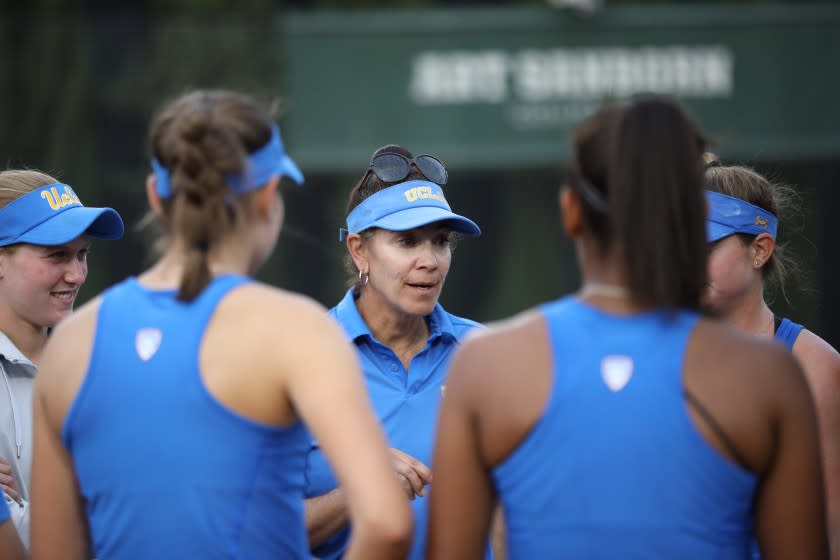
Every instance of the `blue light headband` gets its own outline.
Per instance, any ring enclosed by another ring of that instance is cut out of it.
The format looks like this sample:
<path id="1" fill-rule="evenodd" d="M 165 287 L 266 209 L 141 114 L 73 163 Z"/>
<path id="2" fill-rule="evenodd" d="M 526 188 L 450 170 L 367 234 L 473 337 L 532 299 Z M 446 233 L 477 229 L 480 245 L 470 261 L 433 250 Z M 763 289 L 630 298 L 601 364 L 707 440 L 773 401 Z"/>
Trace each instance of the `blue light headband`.
<path id="1" fill-rule="evenodd" d="M 241 175 L 230 175 L 226 177 L 228 184 L 234 192 L 241 194 L 262 187 L 275 175 L 288 176 L 299 185 L 303 185 L 304 177 L 300 170 L 291 158 L 285 152 L 278 125 L 273 125 L 271 137 L 268 143 L 258 150 L 248 155 L 246 168 Z M 169 171 L 160 162 L 153 158 L 151 162 L 152 168 L 156 178 L 156 189 L 158 196 L 162 199 L 168 199 L 174 194 L 170 182 Z"/>
<path id="2" fill-rule="evenodd" d="M 480 229 L 473 221 L 452 212 L 444 196 L 442 188 L 434 183 L 422 180 L 413 180 L 397 184 L 377 192 L 361 202 L 347 217 L 347 228 L 339 228 L 339 241 L 344 241 L 349 233 L 358 233 L 372 227 L 376 227 L 392 231 L 404 231 L 444 220 L 453 230 L 467 235 L 476 236 L 480 235 Z"/>
<path id="3" fill-rule="evenodd" d="M 738 198 L 707 190 L 708 214 L 706 222 L 707 240 L 710 243 L 736 233 L 742 233 L 756 235 L 763 233 L 768 233 L 775 239 L 777 235 L 778 221 L 777 217 L 771 213 L 759 207 Z"/>
<path id="4" fill-rule="evenodd" d="M 92 208 L 84 207 L 70 186 L 62 183 L 54 183 L 34 190 L 12 201 L 0 210 L 0 247 L 21 243 L 48 246 L 64 245 L 84 234 L 105 239 L 116 239 L 122 236 L 124 229 L 123 221 L 117 212 L 110 208 Z"/>

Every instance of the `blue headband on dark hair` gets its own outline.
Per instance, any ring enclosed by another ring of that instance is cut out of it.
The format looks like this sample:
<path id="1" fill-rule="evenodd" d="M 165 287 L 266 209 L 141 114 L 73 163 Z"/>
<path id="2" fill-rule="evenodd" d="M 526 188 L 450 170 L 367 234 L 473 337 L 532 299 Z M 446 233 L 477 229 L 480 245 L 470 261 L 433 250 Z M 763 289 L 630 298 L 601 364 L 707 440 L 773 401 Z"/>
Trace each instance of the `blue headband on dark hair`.
<path id="1" fill-rule="evenodd" d="M 268 143 L 258 150 L 248 155 L 246 167 L 241 174 L 226 176 L 227 182 L 233 191 L 240 194 L 262 187 L 274 176 L 288 176 L 299 185 L 303 184 L 304 178 L 300 170 L 294 162 L 285 151 L 278 126 L 273 124 L 271 137 Z M 174 194 L 170 182 L 169 171 L 157 159 L 153 158 L 151 164 L 156 180 L 156 189 L 158 196 L 162 199 L 170 198 Z"/>
<path id="2" fill-rule="evenodd" d="M 347 217 L 347 228 L 339 228 L 339 241 L 344 241 L 349 233 L 358 233 L 372 227 L 376 227 L 392 231 L 404 231 L 436 222 L 444 221 L 455 231 L 468 235 L 476 236 L 481 234 L 480 228 L 471 220 L 463 216 L 453 213 L 444 196 L 442 188 L 434 183 L 422 180 L 413 180 L 394 185 L 377 192 L 362 201 Z"/>
<path id="3" fill-rule="evenodd" d="M 708 214 L 706 222 L 707 236 L 707 241 L 711 243 L 736 233 L 742 233 L 756 235 L 763 233 L 768 233 L 775 239 L 777 235 L 778 221 L 777 217 L 771 213 L 759 207 L 738 198 L 707 190 L 706 195 L 708 203 Z"/>
<path id="4" fill-rule="evenodd" d="M 48 246 L 64 245 L 84 234 L 105 239 L 116 239 L 122 236 L 124 229 L 123 221 L 117 212 L 110 208 L 84 207 L 70 186 L 62 183 L 54 183 L 34 190 L 13 200 L 0 210 L 0 247 L 21 243 Z"/>

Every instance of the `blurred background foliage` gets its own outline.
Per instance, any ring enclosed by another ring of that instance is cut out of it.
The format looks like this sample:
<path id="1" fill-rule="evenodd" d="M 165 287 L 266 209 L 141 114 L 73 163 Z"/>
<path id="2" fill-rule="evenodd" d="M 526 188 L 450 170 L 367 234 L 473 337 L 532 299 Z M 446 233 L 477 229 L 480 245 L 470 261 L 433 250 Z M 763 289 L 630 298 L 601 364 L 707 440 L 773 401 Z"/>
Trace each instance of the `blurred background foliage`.
<path id="1" fill-rule="evenodd" d="M 73 185 L 87 205 L 109 205 L 119 210 L 131 228 L 123 242 L 96 242 L 92 252 L 89 280 L 82 292 L 81 302 L 128 275 L 139 273 L 148 262 L 144 237 L 134 227 L 145 213 L 144 182 L 148 168 L 147 127 L 152 115 L 165 101 L 193 87 L 221 87 L 245 91 L 277 106 L 281 126 L 285 117 L 282 44 L 278 19 L 290 12 L 345 11 L 499 7 L 546 6 L 543 0 L 482 1 L 398 0 L 153 0 L 122 3 L 100 1 L 30 0 L 26 2 L 0 2 L 0 102 L 4 108 L 0 121 L 0 149 L 7 167 L 30 167 L 44 170 Z M 454 209 L 475 219 L 486 230 L 483 238 L 460 241 L 442 301 L 450 311 L 484 321 L 494 320 L 576 289 L 578 275 L 571 244 L 563 239 L 555 205 L 562 161 L 555 165 L 511 171 L 452 170 L 447 196 Z M 259 276 L 265 281 L 309 294 L 329 307 L 341 298 L 347 280 L 342 265 L 344 248 L 336 242 L 337 228 L 342 224 L 347 194 L 367 164 L 360 160 L 358 169 L 335 173 L 308 173 L 305 189 L 284 188 L 288 219 L 277 251 Z M 836 346 L 840 345 L 840 325 L 829 309 L 837 310 L 832 289 L 840 275 L 827 242 L 836 238 L 830 209 L 839 196 L 827 188 L 840 177 L 840 158 L 787 161 L 756 160 L 758 169 L 800 189 L 803 207 L 790 237 L 804 273 L 789 285 L 789 302 L 778 296 L 776 311 L 806 323 Z M 792 4 L 780 1 L 742 0 L 741 4 Z M 727 1 L 704 0 L 710 11 Z M 611 0 L 609 6 L 631 3 Z M 664 4 L 634 0 L 633 4 Z"/>

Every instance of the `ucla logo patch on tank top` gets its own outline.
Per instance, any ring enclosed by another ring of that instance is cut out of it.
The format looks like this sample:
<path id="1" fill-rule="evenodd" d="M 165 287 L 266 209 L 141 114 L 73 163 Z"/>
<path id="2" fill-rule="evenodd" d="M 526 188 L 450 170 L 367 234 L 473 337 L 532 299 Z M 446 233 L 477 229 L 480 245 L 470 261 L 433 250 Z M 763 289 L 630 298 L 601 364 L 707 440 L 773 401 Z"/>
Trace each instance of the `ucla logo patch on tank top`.
<path id="1" fill-rule="evenodd" d="M 162 341 L 162 332 L 159 328 L 142 328 L 137 331 L 135 339 L 135 346 L 137 353 L 141 360 L 148 361 L 158 350 Z"/>
<path id="2" fill-rule="evenodd" d="M 631 357 L 623 355 L 608 355 L 603 358 L 601 362 L 601 375 L 604 382 L 609 389 L 614 392 L 620 392 L 629 382 L 633 373 L 634 364 Z"/>

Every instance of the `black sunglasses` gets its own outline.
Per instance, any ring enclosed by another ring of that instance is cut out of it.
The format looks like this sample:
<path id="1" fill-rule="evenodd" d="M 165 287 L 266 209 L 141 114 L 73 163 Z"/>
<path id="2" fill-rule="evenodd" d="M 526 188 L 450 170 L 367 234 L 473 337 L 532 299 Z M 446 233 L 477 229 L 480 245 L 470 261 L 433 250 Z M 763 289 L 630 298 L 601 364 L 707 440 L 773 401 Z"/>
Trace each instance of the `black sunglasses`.
<path id="1" fill-rule="evenodd" d="M 448 174 L 442 161 L 433 156 L 425 154 L 419 155 L 413 158 L 408 158 L 398 153 L 383 153 L 375 156 L 370 160 L 369 169 L 374 172 L 379 179 L 386 182 L 394 182 L 402 180 L 409 175 L 413 163 L 428 180 L 439 185 L 447 184 Z"/>

